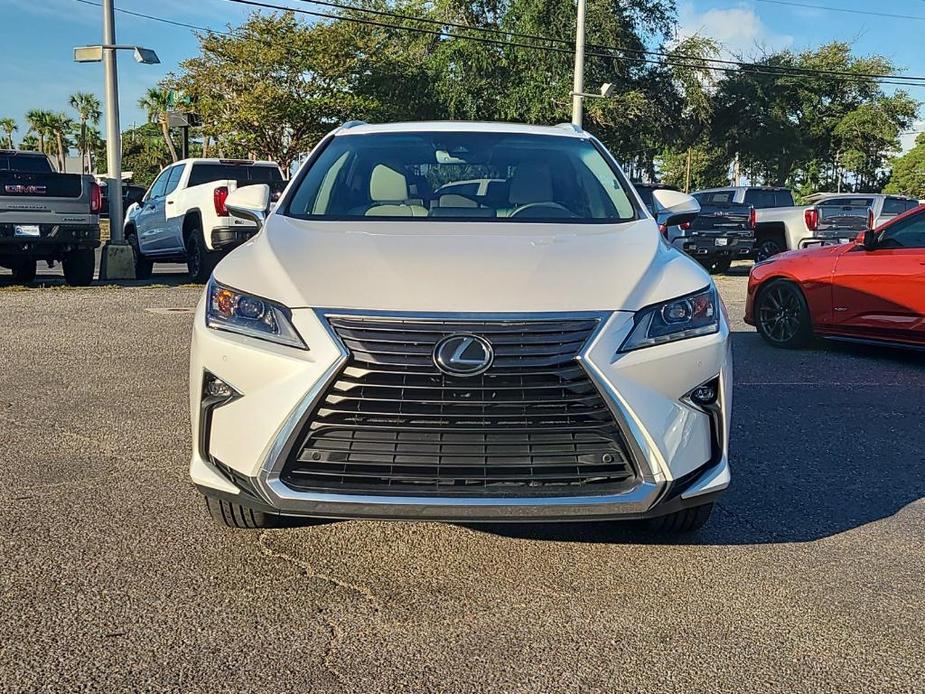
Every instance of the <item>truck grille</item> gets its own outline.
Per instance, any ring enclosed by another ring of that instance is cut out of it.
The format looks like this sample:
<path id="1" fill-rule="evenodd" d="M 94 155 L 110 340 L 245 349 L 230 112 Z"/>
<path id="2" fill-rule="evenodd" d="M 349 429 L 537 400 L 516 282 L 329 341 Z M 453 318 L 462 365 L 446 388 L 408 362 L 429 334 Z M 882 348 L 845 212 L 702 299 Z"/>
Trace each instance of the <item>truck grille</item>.
<path id="1" fill-rule="evenodd" d="M 330 316 L 327 321 L 351 353 L 346 365 L 315 406 L 281 472 L 282 481 L 295 490 L 369 494 L 467 496 L 578 495 L 609 492 L 630 487 L 636 478 L 625 443 L 603 398 L 575 358 L 598 324 L 597 319 L 464 321 Z M 432 354 L 440 339 L 460 332 L 478 335 L 494 345 L 493 366 L 480 375 L 466 378 L 447 375 L 436 367 Z"/>

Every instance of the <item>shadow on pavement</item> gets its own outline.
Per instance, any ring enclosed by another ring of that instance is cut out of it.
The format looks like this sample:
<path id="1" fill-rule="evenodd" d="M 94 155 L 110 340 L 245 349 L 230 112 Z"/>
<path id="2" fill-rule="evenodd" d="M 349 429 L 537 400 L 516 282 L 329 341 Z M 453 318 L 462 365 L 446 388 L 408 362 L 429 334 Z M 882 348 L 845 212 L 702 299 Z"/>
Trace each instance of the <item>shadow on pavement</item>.
<path id="1" fill-rule="evenodd" d="M 731 459 L 733 470 L 732 486 L 720 500 L 708 525 L 696 534 L 673 536 L 654 536 L 641 531 L 638 523 L 466 524 L 473 529 L 516 538 L 573 542 L 727 545 L 808 542 L 838 534 L 889 517 L 925 496 L 925 454 L 922 447 L 922 423 L 925 418 L 925 355 L 884 348 L 824 344 L 820 350 L 794 354 L 767 347 L 750 334 L 737 333 L 733 335 L 735 352 L 748 351 L 750 370 L 756 361 L 766 360 L 775 382 L 760 383 L 750 375 L 735 387 Z M 886 382 L 865 381 L 866 369 L 881 370 L 887 371 Z"/>

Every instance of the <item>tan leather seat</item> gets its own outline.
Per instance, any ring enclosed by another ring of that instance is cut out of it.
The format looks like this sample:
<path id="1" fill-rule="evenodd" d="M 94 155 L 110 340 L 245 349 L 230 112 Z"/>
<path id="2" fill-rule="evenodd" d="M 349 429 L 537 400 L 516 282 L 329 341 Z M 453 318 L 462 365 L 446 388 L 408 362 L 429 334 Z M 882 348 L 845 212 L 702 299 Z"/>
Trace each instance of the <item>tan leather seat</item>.
<path id="1" fill-rule="evenodd" d="M 374 167 L 370 179 L 370 198 L 373 204 L 364 212 L 365 216 L 403 216 L 426 217 L 429 213 L 419 200 L 410 200 L 407 182 L 405 175 L 383 164 L 379 164 Z"/>
<path id="2" fill-rule="evenodd" d="M 528 204 L 554 201 L 552 176 L 548 165 L 542 164 L 520 164 L 510 180 L 509 197 L 509 207 L 498 210 L 498 217 L 509 216 L 518 209 Z"/>

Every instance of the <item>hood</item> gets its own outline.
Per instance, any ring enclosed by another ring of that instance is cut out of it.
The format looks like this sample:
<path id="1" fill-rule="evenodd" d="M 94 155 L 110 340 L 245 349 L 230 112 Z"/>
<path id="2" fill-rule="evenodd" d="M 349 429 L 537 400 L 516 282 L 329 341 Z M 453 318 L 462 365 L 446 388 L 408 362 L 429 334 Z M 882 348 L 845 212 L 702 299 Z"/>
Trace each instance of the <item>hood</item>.
<path id="1" fill-rule="evenodd" d="M 305 221 L 272 214 L 263 231 L 224 259 L 214 273 L 220 283 L 298 308 L 306 307 L 398 311 L 461 312 L 529 312 L 631 310 L 698 290 L 710 284 L 709 275 L 693 261 L 664 244 L 652 219 L 612 225 L 582 224 L 568 225 L 490 222 Z"/>

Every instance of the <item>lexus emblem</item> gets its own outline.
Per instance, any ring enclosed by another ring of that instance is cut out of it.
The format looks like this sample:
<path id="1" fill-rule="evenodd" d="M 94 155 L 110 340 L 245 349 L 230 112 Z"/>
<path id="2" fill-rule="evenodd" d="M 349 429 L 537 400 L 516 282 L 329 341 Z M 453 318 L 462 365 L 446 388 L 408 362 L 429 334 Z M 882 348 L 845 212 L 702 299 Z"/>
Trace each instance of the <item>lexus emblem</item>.
<path id="1" fill-rule="evenodd" d="M 463 377 L 479 375 L 487 370 L 492 364 L 494 357 L 493 349 L 490 343 L 482 337 L 471 334 L 455 334 L 442 339 L 435 347 L 433 355 L 434 362 L 439 370 L 449 375 Z"/>

